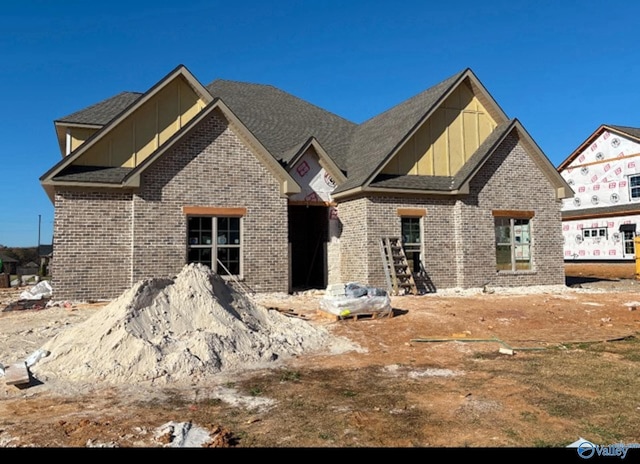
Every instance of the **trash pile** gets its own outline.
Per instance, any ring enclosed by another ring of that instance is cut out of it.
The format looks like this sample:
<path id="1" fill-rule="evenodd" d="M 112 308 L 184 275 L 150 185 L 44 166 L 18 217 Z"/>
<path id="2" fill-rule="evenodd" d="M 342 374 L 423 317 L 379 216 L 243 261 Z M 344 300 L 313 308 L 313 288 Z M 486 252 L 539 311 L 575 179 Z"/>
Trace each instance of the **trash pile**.
<path id="1" fill-rule="evenodd" d="M 19 296 L 19 300 L 11 303 L 4 308 L 3 311 L 9 311 L 31 309 L 44 309 L 49 305 L 52 294 L 52 288 L 50 284 L 47 280 L 43 280 L 32 287 L 21 292 Z"/>
<path id="2" fill-rule="evenodd" d="M 250 297 L 235 290 L 209 268 L 199 264 L 188 264 L 174 279 L 160 278 L 142 280 L 85 321 L 60 333 L 43 345 L 37 352 L 46 355 L 31 367 L 32 374 L 40 381 L 58 378 L 70 381 L 119 383 L 148 382 L 155 384 L 192 384 L 209 375 L 225 371 L 237 371 L 267 366 L 271 363 L 307 352 L 325 350 L 335 353 L 358 349 L 350 341 L 333 336 L 325 329 L 301 319 L 295 319 L 255 304 Z"/>

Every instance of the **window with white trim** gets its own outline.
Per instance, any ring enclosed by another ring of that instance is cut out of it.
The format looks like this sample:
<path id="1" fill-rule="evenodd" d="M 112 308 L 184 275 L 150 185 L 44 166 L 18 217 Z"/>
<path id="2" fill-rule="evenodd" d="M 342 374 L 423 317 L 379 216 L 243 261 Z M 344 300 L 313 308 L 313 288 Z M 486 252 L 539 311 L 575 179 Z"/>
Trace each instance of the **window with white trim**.
<path id="1" fill-rule="evenodd" d="M 531 236 L 530 219 L 526 218 L 518 218 L 502 216 L 495 216 L 495 225 L 496 261 L 498 271 L 514 271 L 531 270 L 532 266 L 531 261 Z"/>
<path id="2" fill-rule="evenodd" d="M 201 263 L 209 267 L 221 276 L 231 275 L 236 276 L 242 275 L 242 235 L 241 231 L 242 217 L 188 216 L 187 221 L 188 251 L 187 249 L 188 263 Z"/>
<path id="3" fill-rule="evenodd" d="M 630 199 L 634 199 L 636 200 L 640 199 L 640 175 L 633 175 L 629 176 L 629 191 Z"/>

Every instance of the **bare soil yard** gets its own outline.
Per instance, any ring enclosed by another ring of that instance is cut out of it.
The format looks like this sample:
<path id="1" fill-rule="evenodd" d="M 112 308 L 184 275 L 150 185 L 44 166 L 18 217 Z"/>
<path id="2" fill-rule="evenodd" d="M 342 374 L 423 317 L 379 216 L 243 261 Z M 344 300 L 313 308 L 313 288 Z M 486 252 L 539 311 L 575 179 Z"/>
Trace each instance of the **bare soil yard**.
<path id="1" fill-rule="evenodd" d="M 308 321 L 356 343 L 361 349 L 337 354 L 325 352 L 298 356 L 264 369 L 256 369 L 232 376 L 224 374 L 182 388 L 137 384 L 116 386 L 97 383 L 38 382 L 36 378 L 27 386 L 6 385 L 0 376 L 0 447 L 159 447 L 175 445 L 175 434 L 159 430 L 168 423 L 189 424 L 207 431 L 211 436 L 201 446 L 233 447 L 564 447 L 581 437 L 600 444 L 639 442 L 640 404 L 640 344 L 635 337 L 640 329 L 640 281 L 635 279 L 635 265 L 566 265 L 567 286 L 523 289 L 516 293 L 499 289 L 472 292 L 464 291 L 392 298 L 394 317 L 336 320 L 318 311 L 321 292 L 293 295 L 262 295 L 255 298 L 263 305 Z M 105 303 L 0 311 L 0 364 L 8 365 L 25 359 L 51 337 L 99 312 Z M 0 289 L 0 310 L 18 299 L 19 289 Z"/>

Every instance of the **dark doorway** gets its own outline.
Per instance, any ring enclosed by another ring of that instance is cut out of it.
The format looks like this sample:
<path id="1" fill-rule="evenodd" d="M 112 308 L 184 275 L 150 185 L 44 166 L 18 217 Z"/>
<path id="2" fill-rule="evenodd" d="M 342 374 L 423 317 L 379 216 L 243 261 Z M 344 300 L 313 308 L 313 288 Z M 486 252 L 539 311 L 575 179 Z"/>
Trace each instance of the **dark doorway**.
<path id="1" fill-rule="evenodd" d="M 291 249 L 291 291 L 298 291 L 306 289 L 320 289 L 326 287 L 326 245 L 328 234 L 328 208 L 324 206 L 299 206 L 289 206 L 289 241 Z"/>

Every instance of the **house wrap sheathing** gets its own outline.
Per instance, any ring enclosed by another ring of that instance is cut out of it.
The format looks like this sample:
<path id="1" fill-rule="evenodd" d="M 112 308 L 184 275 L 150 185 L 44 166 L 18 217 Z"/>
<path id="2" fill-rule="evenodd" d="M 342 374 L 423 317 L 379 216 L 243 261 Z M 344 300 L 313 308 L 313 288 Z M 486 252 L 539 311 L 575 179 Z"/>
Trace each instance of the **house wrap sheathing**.
<path id="1" fill-rule="evenodd" d="M 635 260 L 634 238 L 637 233 L 637 226 L 640 222 L 640 129 L 618 126 L 602 125 L 559 166 L 558 170 L 575 192 L 575 197 L 563 200 L 563 221 L 564 257 L 565 261 L 584 260 Z"/>

